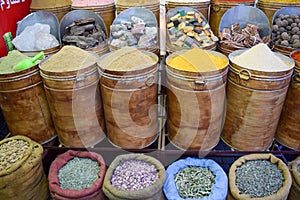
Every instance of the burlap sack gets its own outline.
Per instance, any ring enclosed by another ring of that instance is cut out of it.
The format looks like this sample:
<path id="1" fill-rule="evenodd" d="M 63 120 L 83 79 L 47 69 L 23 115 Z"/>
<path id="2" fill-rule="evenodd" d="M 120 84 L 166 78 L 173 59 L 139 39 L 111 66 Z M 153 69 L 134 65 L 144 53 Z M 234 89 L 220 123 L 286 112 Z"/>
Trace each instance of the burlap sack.
<path id="1" fill-rule="evenodd" d="M 1 199 L 7 199 L 22 200 L 26 199 L 37 200 L 45 200 L 49 197 L 48 183 L 43 169 L 42 160 L 43 149 L 41 145 L 33 141 L 25 136 L 15 136 L 1 141 L 0 144 L 1 145 L 11 140 L 23 140 L 28 142 L 29 146 L 28 150 L 24 153 L 24 157 L 15 163 L 13 166 L 6 170 L 0 171 L 0 195 Z"/>
<path id="2" fill-rule="evenodd" d="M 141 154 L 126 154 L 124 155 L 120 155 L 115 158 L 109 167 L 105 176 L 104 182 L 103 185 L 103 191 L 107 197 L 111 200 L 161 200 L 165 199 L 163 193 L 162 189 L 164 182 L 166 178 L 166 174 L 164 166 L 156 159 L 152 157 Z M 140 160 L 148 162 L 152 164 L 157 168 L 159 177 L 157 181 L 152 185 L 148 187 L 141 190 L 135 191 L 124 191 L 116 189 L 111 183 L 111 178 L 114 171 L 121 161 L 128 160 L 133 160 Z"/>
<path id="3" fill-rule="evenodd" d="M 290 190 L 289 197 L 288 195 L 288 200 L 299 200 L 300 198 L 300 174 L 297 169 L 297 168 L 300 164 L 300 156 L 298 156 L 295 160 L 289 163 L 289 168 L 291 173 L 292 179 L 292 186 Z"/>
<path id="4" fill-rule="evenodd" d="M 106 166 L 103 157 L 97 153 L 85 151 L 81 152 L 82 151 L 77 151 L 69 150 L 63 154 L 59 155 L 52 163 L 50 167 L 48 176 L 49 182 L 49 187 L 51 195 L 54 200 L 68 200 L 72 199 L 81 200 L 102 200 L 106 199 L 101 189 L 106 170 Z M 100 166 L 100 170 L 98 174 L 99 177 L 90 188 L 85 188 L 81 190 L 67 190 L 69 189 L 64 190 L 60 188 L 58 177 L 58 171 L 70 160 L 74 158 L 74 157 L 89 158 L 93 160 L 98 162 Z"/>
<path id="5" fill-rule="evenodd" d="M 231 166 L 229 172 L 229 190 L 227 198 L 227 200 L 286 200 L 288 196 L 289 192 L 292 182 L 290 173 L 288 168 L 284 162 L 280 159 L 276 157 L 271 154 L 250 154 L 241 157 L 234 162 Z M 240 192 L 235 183 L 236 177 L 235 173 L 236 169 L 244 163 L 250 160 L 268 160 L 273 163 L 277 165 L 279 169 L 281 169 L 285 180 L 284 180 L 282 188 L 281 188 L 274 194 L 266 197 L 258 198 L 252 198 L 248 195 L 244 194 L 240 194 Z"/>

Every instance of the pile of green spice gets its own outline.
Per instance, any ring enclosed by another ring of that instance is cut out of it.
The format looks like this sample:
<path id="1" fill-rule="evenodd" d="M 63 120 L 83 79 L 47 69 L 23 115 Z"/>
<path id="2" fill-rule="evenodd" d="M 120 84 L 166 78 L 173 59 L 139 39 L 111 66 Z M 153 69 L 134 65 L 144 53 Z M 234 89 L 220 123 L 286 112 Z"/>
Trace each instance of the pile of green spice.
<path id="1" fill-rule="evenodd" d="M 19 160 L 23 157 L 29 147 L 29 143 L 23 140 L 12 140 L 2 144 L 0 147 L 0 171 L 7 169 L 8 169 Z"/>
<path id="2" fill-rule="evenodd" d="M 90 188 L 97 179 L 99 178 L 98 174 L 100 170 L 100 167 L 98 162 L 93 160 L 89 158 L 84 158 L 74 157 L 74 158 L 66 163 L 58 172 L 58 179 L 60 184 L 60 188 L 66 190 L 64 189 L 75 190 L 80 190 L 86 188 Z"/>
<path id="3" fill-rule="evenodd" d="M 14 51 L 10 51 L 7 56 L 3 58 L 3 59 L 0 63 L 0 74 L 5 74 L 14 73 L 13 67 L 17 64 L 22 60 L 25 59 L 29 59 L 29 57 L 28 57 L 17 50 L 12 50 Z"/>
<path id="4" fill-rule="evenodd" d="M 120 190 L 127 191 L 125 190 L 132 191 L 140 190 L 151 186 L 158 178 L 158 171 L 156 167 L 152 164 L 148 162 L 140 160 L 127 160 L 119 163 L 119 164 L 114 171 L 111 178 L 111 184 L 116 188 Z"/>
<path id="5" fill-rule="evenodd" d="M 180 197 L 185 199 L 188 198 L 198 199 L 207 196 L 209 196 L 212 190 L 212 186 L 214 185 L 215 181 L 215 175 L 209 170 L 211 169 L 194 166 L 189 166 L 179 171 L 175 176 L 175 183 Z"/>
<path id="6" fill-rule="evenodd" d="M 282 170 L 278 169 L 277 165 L 272 163 L 268 160 L 254 160 L 252 161 L 248 161 L 246 162 L 236 169 L 236 185 L 242 194 L 248 194 L 252 198 L 259 198 L 269 196 L 276 193 L 282 186 L 285 179 L 283 178 Z"/>

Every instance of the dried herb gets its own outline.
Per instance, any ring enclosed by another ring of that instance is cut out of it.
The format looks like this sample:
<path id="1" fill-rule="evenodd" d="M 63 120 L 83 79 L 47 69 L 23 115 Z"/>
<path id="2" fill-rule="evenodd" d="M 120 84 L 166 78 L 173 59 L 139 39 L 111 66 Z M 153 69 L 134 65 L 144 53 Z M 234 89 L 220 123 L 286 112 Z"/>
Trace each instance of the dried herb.
<path id="1" fill-rule="evenodd" d="M 84 158 L 74 157 L 74 158 L 66 163 L 58 172 L 58 177 L 61 189 L 78 190 L 80 190 L 86 188 L 90 188 L 93 184 L 99 177 L 98 174 L 100 170 L 100 167 L 98 162 L 93 160 L 89 158 Z"/>
<path id="2" fill-rule="evenodd" d="M 284 176 L 283 178 L 282 170 L 279 169 L 276 164 L 274 164 L 267 160 L 254 160 L 246 162 L 236 169 L 236 185 L 241 193 L 250 195 L 251 198 L 257 198 L 269 196 L 276 193 L 282 186 L 284 181 Z"/>
<path id="3" fill-rule="evenodd" d="M 212 190 L 212 186 L 214 185 L 215 181 L 215 175 L 207 168 L 198 167 L 194 166 L 190 166 L 183 169 L 178 172 L 175 176 L 175 183 L 179 194 L 181 198 L 192 198 L 197 199 L 202 198 L 206 196 L 209 196 Z"/>
<path id="4" fill-rule="evenodd" d="M 143 189 L 148 187 L 152 185 L 158 178 L 158 171 L 156 167 L 152 164 L 148 162 L 140 160 L 128 160 L 120 162 L 120 163 L 113 172 L 111 180 L 111 184 L 116 188 L 120 190 L 127 190 L 134 191 Z"/>
<path id="5" fill-rule="evenodd" d="M 5 143 L 0 146 L 0 171 L 10 168 L 11 166 L 23 157 L 27 150 L 29 146 L 28 142 L 27 142 L 23 140 L 12 140 Z"/>

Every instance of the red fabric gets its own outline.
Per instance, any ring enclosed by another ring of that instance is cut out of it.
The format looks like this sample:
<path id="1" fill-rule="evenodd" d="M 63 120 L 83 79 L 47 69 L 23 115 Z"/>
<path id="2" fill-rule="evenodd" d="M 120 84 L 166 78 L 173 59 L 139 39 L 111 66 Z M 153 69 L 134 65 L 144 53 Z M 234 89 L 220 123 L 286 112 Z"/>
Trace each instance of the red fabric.
<path id="1" fill-rule="evenodd" d="M 63 154 L 59 155 L 52 163 L 49 170 L 48 181 L 49 179 L 49 188 L 53 199 L 66 200 L 70 199 L 85 200 L 92 199 L 94 200 L 99 199 L 103 200 L 106 199 L 101 189 L 106 171 L 106 166 L 104 160 L 102 156 L 94 152 L 82 151 L 77 151 L 69 150 Z M 59 169 L 63 167 L 68 161 L 74 158 L 74 157 L 89 158 L 93 160 L 98 162 L 100 166 L 99 177 L 89 189 L 85 188 L 81 190 L 62 190 L 59 185 L 58 174 Z"/>
<path id="2" fill-rule="evenodd" d="M 7 55 L 7 51 L 3 36 L 6 32 L 11 32 L 13 36 L 14 37 L 15 37 L 17 26 L 17 22 L 21 20 L 27 15 L 29 14 L 30 8 L 31 0 L 24 0 L 14 1 L 0 0 L 0 57 L 6 56 Z"/>

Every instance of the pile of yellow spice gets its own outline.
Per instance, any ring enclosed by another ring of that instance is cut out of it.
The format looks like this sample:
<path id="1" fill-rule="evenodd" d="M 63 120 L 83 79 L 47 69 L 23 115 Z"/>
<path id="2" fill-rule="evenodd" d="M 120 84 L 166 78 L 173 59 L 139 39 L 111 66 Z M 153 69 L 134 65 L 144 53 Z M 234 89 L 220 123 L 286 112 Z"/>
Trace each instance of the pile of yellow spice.
<path id="1" fill-rule="evenodd" d="M 170 56 L 170 57 L 167 61 L 167 65 L 168 65 L 173 68 L 184 71 L 195 72 L 207 72 L 221 69 L 227 66 L 228 64 L 228 59 L 217 55 L 212 52 L 203 50 L 199 48 L 194 48 L 187 51 L 176 52 Z"/>

